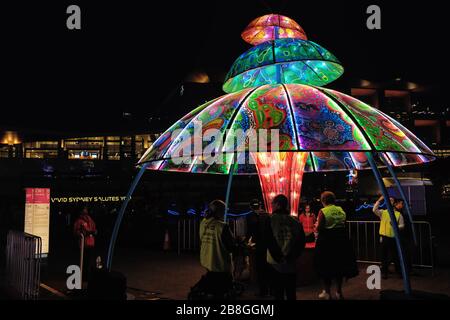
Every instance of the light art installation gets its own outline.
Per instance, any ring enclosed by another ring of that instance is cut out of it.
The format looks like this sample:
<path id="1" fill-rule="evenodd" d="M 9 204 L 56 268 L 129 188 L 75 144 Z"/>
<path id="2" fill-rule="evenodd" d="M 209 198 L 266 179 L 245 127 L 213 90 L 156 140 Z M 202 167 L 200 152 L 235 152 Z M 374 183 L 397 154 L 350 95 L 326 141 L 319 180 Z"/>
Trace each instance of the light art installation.
<path id="1" fill-rule="evenodd" d="M 302 184 L 302 178 L 307 157 L 307 153 L 281 152 L 256 152 L 251 154 L 255 159 L 256 166 L 260 179 L 262 191 L 264 198 L 266 210 L 269 212 L 273 212 L 271 200 L 278 194 L 284 194 L 289 196 L 290 202 L 291 214 L 295 215 L 298 211 L 300 192 Z"/>
<path id="2" fill-rule="evenodd" d="M 253 45 L 257 45 L 269 40 L 273 40 L 276 38 L 286 38 L 307 40 L 307 37 L 305 33 L 298 23 L 288 17 L 276 14 L 268 14 L 253 20 L 242 33 L 241 35 L 244 41 Z"/>
<path id="3" fill-rule="evenodd" d="M 314 42 L 305 40 L 287 38 L 271 40 L 263 43 L 250 49 L 237 58 L 227 75 L 223 86 L 223 90 L 228 93 L 265 84 L 283 83 L 302 84 L 306 84 L 320 86 L 330 83 L 342 75 L 344 70 L 339 61 L 334 55 L 324 48 Z"/>
<path id="4" fill-rule="evenodd" d="M 318 44 L 308 40 L 302 28 L 293 20 L 283 16 L 271 14 L 256 19 L 242 32 L 242 38 L 249 43 L 255 45 L 235 61 L 226 77 L 223 88 L 227 94 L 201 105 L 176 122 L 153 143 L 137 164 L 141 167 L 130 189 L 118 215 L 108 253 L 107 266 L 111 268 L 112 253 L 120 224 L 129 200 L 145 169 L 195 173 L 229 174 L 226 201 L 228 205 L 232 175 L 258 174 L 266 207 L 270 211 L 273 197 L 281 192 L 290 199 L 291 214 L 296 214 L 300 198 L 303 173 L 345 170 L 358 170 L 371 168 L 384 196 L 389 198 L 378 167 L 387 167 L 396 181 L 393 167 L 425 163 L 434 160 L 435 156 L 431 150 L 404 126 L 380 111 L 343 93 L 320 87 L 333 81 L 343 74 L 343 68 L 336 57 Z M 250 148 L 250 139 L 238 135 L 239 130 L 244 131 L 255 130 L 257 137 L 271 130 L 278 130 L 279 138 L 275 145 L 259 145 L 257 150 Z M 392 219 L 402 269 L 405 292 L 410 293 L 409 279 L 405 268 L 398 228 L 392 207 L 387 201 L 387 208 Z M 211 152 L 205 152 L 210 142 L 197 138 L 207 133 L 209 129 L 216 129 L 218 133 L 213 139 L 222 142 Z M 405 208 L 411 223 L 412 219 L 407 203 Z M 267 176 L 266 171 L 275 166 L 276 170 Z M 196 126 L 200 121 L 202 125 L 199 132 Z M 254 163 L 242 159 L 252 158 Z M 208 161 L 218 158 L 224 161 Z"/>
<path id="5" fill-rule="evenodd" d="M 314 172 L 370 169 L 366 152 L 375 152 L 376 165 L 382 167 L 386 158 L 390 165 L 399 166 L 424 163 L 434 159 L 434 154 L 428 147 L 397 121 L 364 103 L 345 94 L 318 86 L 332 81 L 343 73 L 343 69 L 336 57 L 324 48 L 308 40 L 301 27 L 291 19 L 277 15 L 267 15 L 254 20 L 243 33 L 244 40 L 256 45 L 238 58 L 229 71 L 223 87 L 227 94 L 198 107 L 178 121 L 157 139 L 140 160 L 138 164 L 148 163 L 148 169 L 155 170 L 200 173 L 227 174 L 258 174 L 266 207 L 270 212 L 272 198 L 281 192 L 290 198 L 291 214 L 297 215 L 300 196 L 303 172 Z M 273 146 L 267 146 L 264 153 L 252 152 L 253 164 L 243 160 L 233 165 L 242 152 L 250 152 L 249 139 L 241 139 L 238 131 L 279 129 L 279 142 L 275 152 L 270 152 Z M 208 156 L 203 152 L 210 141 L 203 141 L 201 150 L 195 150 L 195 125 L 199 121 L 202 125 L 202 135 L 210 129 L 218 129 L 219 135 L 214 138 L 222 141 L 221 149 L 213 150 L 224 159 L 221 163 L 205 161 Z M 260 172 L 271 162 L 284 163 L 275 174 L 266 176 Z M 182 156 L 189 159 L 181 164 L 176 160 Z M 282 28 L 299 31 L 292 34 Z M 257 34 L 252 38 L 249 34 Z"/>

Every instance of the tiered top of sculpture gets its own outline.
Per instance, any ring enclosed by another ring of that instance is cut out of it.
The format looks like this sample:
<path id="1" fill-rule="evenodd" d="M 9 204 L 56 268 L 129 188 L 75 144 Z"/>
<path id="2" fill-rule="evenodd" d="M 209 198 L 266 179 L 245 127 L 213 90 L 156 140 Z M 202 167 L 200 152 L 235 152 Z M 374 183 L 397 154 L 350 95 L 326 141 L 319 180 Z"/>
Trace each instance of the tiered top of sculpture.
<path id="1" fill-rule="evenodd" d="M 321 46 L 309 40 L 301 27 L 293 20 L 287 17 L 275 14 L 269 14 L 253 20 L 243 32 L 241 36 L 247 42 L 255 46 L 251 48 L 236 59 L 226 77 L 223 89 L 226 93 L 235 92 L 247 88 L 268 84 L 304 84 L 322 86 L 333 81 L 343 74 L 344 69 L 338 59 L 330 52 Z"/>
<path id="2" fill-rule="evenodd" d="M 291 19 L 277 15 L 269 15 L 254 20 L 241 35 L 246 41 L 256 45 L 240 56 L 232 66 L 223 87 L 227 94 L 205 103 L 193 110 L 176 122 L 154 142 L 140 160 L 139 164 L 150 162 L 148 169 L 153 170 L 201 173 L 229 174 L 233 163 L 239 163 L 234 174 L 256 174 L 255 165 L 240 160 L 251 152 L 250 141 L 238 133 L 255 130 L 258 139 L 261 131 L 277 129 L 279 140 L 274 149 L 269 145 L 260 152 L 293 152 L 308 153 L 304 170 L 308 172 L 320 172 L 370 168 L 365 152 L 373 152 L 378 166 L 385 166 L 382 159 L 387 159 L 394 166 L 400 166 L 425 163 L 434 160 L 435 155 L 422 141 L 401 124 L 379 110 L 343 93 L 320 87 L 338 78 L 343 72 L 343 68 L 337 58 L 324 48 L 308 40 L 303 30 Z M 200 138 L 200 149 L 196 149 L 196 123 L 202 123 L 201 136 L 216 128 L 216 135 L 210 139 L 215 142 L 213 150 L 209 149 L 211 140 Z M 213 161 L 217 155 L 224 158 L 222 162 Z M 190 160 L 179 163 L 181 158 Z M 215 151 L 210 154 L 204 150 Z"/>
<path id="3" fill-rule="evenodd" d="M 292 19 L 288 17 L 277 14 L 269 14 L 257 18 L 252 21 L 242 33 L 241 36 L 243 40 L 252 45 L 258 45 L 269 40 L 273 40 L 281 38 L 287 38 L 307 40 L 307 37 L 304 31 L 298 23 Z"/>

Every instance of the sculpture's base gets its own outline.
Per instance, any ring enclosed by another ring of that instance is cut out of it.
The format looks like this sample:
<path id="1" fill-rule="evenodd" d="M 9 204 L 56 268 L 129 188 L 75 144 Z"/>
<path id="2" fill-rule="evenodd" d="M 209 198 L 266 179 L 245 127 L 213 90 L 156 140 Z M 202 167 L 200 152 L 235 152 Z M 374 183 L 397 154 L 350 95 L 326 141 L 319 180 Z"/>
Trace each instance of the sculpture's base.
<path id="1" fill-rule="evenodd" d="M 266 208 L 268 212 L 272 213 L 272 201 L 275 196 L 281 194 L 285 195 L 290 200 L 290 209 L 291 215 L 297 215 L 300 197 L 304 169 L 308 155 L 306 152 L 259 152 L 252 154 L 257 169 Z"/>

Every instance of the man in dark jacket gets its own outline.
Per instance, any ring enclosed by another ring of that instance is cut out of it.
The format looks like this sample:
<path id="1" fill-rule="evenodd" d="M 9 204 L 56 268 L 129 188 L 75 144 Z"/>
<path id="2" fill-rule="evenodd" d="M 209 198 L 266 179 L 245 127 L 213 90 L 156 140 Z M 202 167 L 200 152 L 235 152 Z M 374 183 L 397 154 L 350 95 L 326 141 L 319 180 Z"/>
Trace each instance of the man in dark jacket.
<path id="1" fill-rule="evenodd" d="M 269 216 L 262 208 L 262 203 L 257 199 L 253 199 L 250 205 L 252 211 L 247 218 L 247 240 L 251 240 L 251 242 L 255 244 L 255 269 L 257 278 L 258 290 L 257 295 L 261 297 L 269 296 L 270 274 L 270 267 L 267 262 L 267 246 L 265 238 L 265 229 Z"/>
<path id="2" fill-rule="evenodd" d="M 267 252 L 267 261 L 271 267 L 272 271 L 272 288 L 273 294 L 277 300 L 296 300 L 296 261 L 303 251 L 305 244 L 305 235 L 303 229 L 298 221 L 290 216 L 288 209 L 288 198 L 281 194 L 275 197 L 272 202 L 273 212 L 267 224 L 266 235 L 268 251 Z"/>

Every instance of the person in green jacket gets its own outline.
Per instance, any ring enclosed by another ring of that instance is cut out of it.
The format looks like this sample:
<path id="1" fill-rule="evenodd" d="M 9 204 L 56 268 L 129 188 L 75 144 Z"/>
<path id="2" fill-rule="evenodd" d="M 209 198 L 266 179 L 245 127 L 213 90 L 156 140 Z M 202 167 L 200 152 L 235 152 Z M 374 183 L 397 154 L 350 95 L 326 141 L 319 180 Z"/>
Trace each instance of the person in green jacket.
<path id="1" fill-rule="evenodd" d="M 336 299 L 343 299 L 342 286 L 343 279 L 355 277 L 358 273 L 358 269 L 352 245 L 348 237 L 346 229 L 346 214 L 341 207 L 335 205 L 336 198 L 334 192 L 326 191 L 321 194 L 321 200 L 323 207 L 319 212 L 317 223 L 318 236 L 315 251 L 315 269 L 321 279 L 323 280 L 325 289 L 319 295 L 319 299 L 331 300 L 331 290 L 332 280 L 336 285 Z"/>

